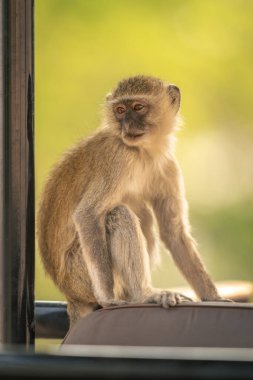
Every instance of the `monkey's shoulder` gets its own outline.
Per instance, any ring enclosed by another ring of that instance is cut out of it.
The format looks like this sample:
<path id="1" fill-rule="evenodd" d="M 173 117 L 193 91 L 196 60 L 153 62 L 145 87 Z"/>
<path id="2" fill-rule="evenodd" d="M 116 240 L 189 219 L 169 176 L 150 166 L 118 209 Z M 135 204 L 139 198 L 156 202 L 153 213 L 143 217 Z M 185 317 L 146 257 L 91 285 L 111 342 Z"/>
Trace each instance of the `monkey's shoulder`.
<path id="1" fill-rule="evenodd" d="M 62 174 L 62 171 L 69 171 L 72 173 L 79 170 L 84 171 L 85 167 L 89 168 L 89 172 L 97 166 L 98 167 L 100 162 L 107 162 L 112 160 L 113 156 L 117 150 L 117 141 L 116 137 L 108 133 L 102 131 L 98 131 L 93 134 L 79 141 L 65 151 L 57 162 L 52 168 L 52 172 L 58 172 Z"/>

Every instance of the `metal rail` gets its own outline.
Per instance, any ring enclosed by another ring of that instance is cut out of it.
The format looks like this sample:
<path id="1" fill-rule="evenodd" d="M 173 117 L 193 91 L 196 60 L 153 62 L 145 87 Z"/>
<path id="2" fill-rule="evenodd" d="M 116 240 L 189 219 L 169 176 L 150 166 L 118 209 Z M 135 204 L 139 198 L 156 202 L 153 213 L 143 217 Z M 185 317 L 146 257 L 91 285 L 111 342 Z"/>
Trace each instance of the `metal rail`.
<path id="1" fill-rule="evenodd" d="M 58 354 L 31 354 L 20 351 L 8 352 L 0 354 L 0 377 L 8 377 L 8 379 L 76 379 L 80 378 L 95 379 L 129 379 L 133 380 L 138 379 L 192 379 L 196 380 L 201 379 L 220 379 L 224 380 L 239 379 L 252 379 L 253 369 L 252 356 L 246 355 L 244 351 L 236 350 L 231 356 L 231 350 L 217 350 L 217 358 L 213 360 L 213 350 L 204 349 L 185 349 L 177 350 L 173 349 L 161 350 L 139 348 L 139 353 L 131 347 L 127 347 L 123 350 L 118 347 L 112 347 L 109 351 L 108 347 L 102 347 L 94 356 L 94 349 L 90 346 L 85 347 L 69 347 L 68 353 L 63 351 Z"/>
<path id="2" fill-rule="evenodd" d="M 69 322 L 67 314 L 67 307 L 66 302 L 44 301 L 36 301 L 35 306 L 35 321 L 36 319 L 35 330 L 36 338 L 61 339 L 63 339 L 67 332 L 69 327 Z"/>
<path id="3" fill-rule="evenodd" d="M 0 0 L 1 19 L 0 23 L 1 63 L 1 81 L 0 85 L 2 94 L 1 99 L 1 145 L 0 149 L 1 155 L 0 181 L 3 185 L 0 189 L 0 227 L 1 233 L 0 269 L 1 273 L 0 280 L 0 339 L 2 343 L 14 344 L 20 343 L 28 345 L 34 342 L 34 205 L 34 170 L 33 147 L 33 29 L 33 0 Z"/>

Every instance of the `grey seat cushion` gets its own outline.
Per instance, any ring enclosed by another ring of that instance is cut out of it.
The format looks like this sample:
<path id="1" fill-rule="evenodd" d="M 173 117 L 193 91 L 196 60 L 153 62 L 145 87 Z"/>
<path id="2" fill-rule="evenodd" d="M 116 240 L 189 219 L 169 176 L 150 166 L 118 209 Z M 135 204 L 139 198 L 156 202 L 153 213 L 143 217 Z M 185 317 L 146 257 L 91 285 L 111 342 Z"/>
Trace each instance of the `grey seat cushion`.
<path id="1" fill-rule="evenodd" d="M 128 305 L 117 307 L 110 307 L 98 310 L 79 320 L 75 326 L 69 331 L 63 343 L 65 345 L 69 344 L 90 345 L 118 345 L 141 346 L 208 347 L 253 347 L 253 304 L 231 303 L 209 303 L 185 303 L 169 309 L 164 309 L 156 305 Z"/>

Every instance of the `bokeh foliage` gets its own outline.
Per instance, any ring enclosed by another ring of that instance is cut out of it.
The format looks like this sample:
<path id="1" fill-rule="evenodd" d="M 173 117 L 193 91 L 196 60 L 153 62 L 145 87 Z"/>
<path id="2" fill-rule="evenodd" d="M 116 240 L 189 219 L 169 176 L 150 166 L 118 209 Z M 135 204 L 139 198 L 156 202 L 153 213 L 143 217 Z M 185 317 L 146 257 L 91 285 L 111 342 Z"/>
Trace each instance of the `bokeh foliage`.
<path id="1" fill-rule="evenodd" d="M 177 154 L 184 173 L 193 231 L 199 243 L 201 253 L 214 279 L 253 279 L 253 202 L 252 198 L 253 172 L 252 160 L 253 156 L 253 4 L 253 0 L 35 0 L 35 62 L 36 92 L 35 96 L 36 146 L 36 189 L 38 198 L 49 169 L 63 151 L 81 137 L 87 135 L 99 125 L 101 107 L 105 94 L 123 77 L 140 73 L 154 75 L 179 85 L 182 93 L 182 113 L 185 125 L 179 135 Z M 164 265 L 154 273 L 154 283 L 159 286 L 182 285 L 183 280 L 169 258 L 164 256 Z M 46 278 L 37 257 L 36 272 L 36 299 L 62 299 L 50 281 Z"/>

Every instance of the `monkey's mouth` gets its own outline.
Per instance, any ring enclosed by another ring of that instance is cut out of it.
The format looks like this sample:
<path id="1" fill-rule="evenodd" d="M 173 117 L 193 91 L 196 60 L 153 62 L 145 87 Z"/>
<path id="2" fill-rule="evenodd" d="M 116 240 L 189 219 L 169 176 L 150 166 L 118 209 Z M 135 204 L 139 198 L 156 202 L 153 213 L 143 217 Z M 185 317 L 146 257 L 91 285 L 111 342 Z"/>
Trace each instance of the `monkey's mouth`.
<path id="1" fill-rule="evenodd" d="M 141 132 L 137 133 L 128 133 L 124 134 L 124 138 L 127 139 L 131 140 L 135 140 L 139 138 L 145 134 L 145 132 Z"/>

